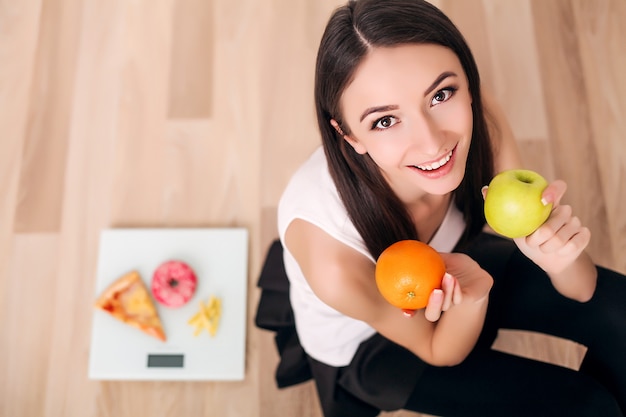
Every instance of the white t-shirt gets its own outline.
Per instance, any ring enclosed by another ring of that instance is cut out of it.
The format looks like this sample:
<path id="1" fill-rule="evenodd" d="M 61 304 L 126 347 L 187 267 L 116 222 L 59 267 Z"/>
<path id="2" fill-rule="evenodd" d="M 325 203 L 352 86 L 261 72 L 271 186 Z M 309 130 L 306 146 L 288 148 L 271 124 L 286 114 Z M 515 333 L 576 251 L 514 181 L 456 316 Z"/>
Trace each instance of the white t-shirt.
<path id="1" fill-rule="evenodd" d="M 375 330 L 365 322 L 348 317 L 327 305 L 317 297 L 308 284 L 296 261 L 284 244 L 285 230 L 294 219 L 299 218 L 317 226 L 337 240 L 361 253 L 375 263 L 375 259 L 369 254 L 363 240 L 350 220 L 331 177 L 323 150 L 320 146 L 312 155 L 296 172 L 286 187 L 278 206 L 278 223 L 279 235 L 284 247 L 284 261 L 286 272 L 290 282 L 290 298 L 295 320 L 295 324 L 302 347 L 314 359 L 332 366 L 345 366 L 349 364 L 360 343 L 374 334 Z M 441 252 L 451 252 L 466 228 L 462 213 L 451 203 L 443 222 L 429 244 Z"/>

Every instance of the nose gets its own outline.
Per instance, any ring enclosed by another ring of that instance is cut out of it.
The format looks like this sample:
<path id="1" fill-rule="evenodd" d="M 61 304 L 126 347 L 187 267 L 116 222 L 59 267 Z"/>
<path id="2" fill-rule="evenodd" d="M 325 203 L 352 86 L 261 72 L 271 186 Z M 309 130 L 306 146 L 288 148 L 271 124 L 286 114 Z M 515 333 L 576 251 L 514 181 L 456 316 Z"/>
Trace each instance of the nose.
<path id="1" fill-rule="evenodd" d="M 442 130 L 434 118 L 428 114 L 422 113 L 416 117 L 411 129 L 410 136 L 411 146 L 417 149 L 421 153 L 425 155 L 438 156 L 441 152 L 441 148 L 444 143 L 444 136 Z"/>

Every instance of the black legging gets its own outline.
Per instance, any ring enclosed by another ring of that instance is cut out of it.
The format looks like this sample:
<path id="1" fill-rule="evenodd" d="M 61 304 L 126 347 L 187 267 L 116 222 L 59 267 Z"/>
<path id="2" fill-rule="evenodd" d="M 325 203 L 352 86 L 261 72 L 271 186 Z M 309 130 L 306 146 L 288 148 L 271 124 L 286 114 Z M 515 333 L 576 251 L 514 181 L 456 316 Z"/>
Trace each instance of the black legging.
<path id="1" fill-rule="evenodd" d="M 545 273 L 513 248 L 510 253 L 497 253 L 507 246 L 492 237 L 483 237 L 481 242 L 467 252 L 495 277 L 484 330 L 475 349 L 462 364 L 452 367 L 426 367 L 406 404 L 406 409 L 442 416 L 484 417 L 575 416 L 611 417 L 626 415 L 626 280 L 624 276 L 603 268 L 598 268 L 599 274 L 597 289 L 592 299 L 586 303 L 580 303 L 563 297 L 554 289 Z M 489 348 L 499 328 L 530 330 L 565 338 L 585 345 L 588 349 L 579 371 L 495 351 Z M 493 257 L 505 256 L 509 262 L 492 264 Z"/>

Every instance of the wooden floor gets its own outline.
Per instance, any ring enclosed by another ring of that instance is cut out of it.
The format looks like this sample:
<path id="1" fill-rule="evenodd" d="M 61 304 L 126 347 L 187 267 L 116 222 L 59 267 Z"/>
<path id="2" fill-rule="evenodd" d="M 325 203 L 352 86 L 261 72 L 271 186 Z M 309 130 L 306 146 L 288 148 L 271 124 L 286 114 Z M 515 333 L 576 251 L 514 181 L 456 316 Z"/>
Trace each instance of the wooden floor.
<path id="1" fill-rule="evenodd" d="M 321 416 L 312 384 L 278 391 L 271 376 L 277 359 L 270 334 L 253 327 L 252 320 L 259 295 L 255 285 L 269 241 L 276 236 L 274 215 L 277 201 L 291 173 L 318 143 L 312 105 L 312 79 L 316 49 L 327 15 L 341 1 L 321 0 L 28 0 L 0 2 L 0 309 L 0 417 L 178 416 Z M 563 178 L 570 184 L 566 199 L 594 233 L 589 250 L 597 262 L 626 273 L 626 188 L 626 3 L 622 0 L 435 0 L 460 27 L 473 47 L 486 84 L 502 103 L 522 148 L 525 163 L 550 178 Z M 243 382 L 100 382 L 87 380 L 87 371 L 99 233 L 103 228 L 118 227 L 246 227 L 250 233 L 250 247 L 246 376 Z M 525 335 L 504 334 L 498 341 L 498 347 L 575 367 L 580 358 L 580 347 Z M 407 416 L 416 414 L 399 412 L 386 415 Z"/>

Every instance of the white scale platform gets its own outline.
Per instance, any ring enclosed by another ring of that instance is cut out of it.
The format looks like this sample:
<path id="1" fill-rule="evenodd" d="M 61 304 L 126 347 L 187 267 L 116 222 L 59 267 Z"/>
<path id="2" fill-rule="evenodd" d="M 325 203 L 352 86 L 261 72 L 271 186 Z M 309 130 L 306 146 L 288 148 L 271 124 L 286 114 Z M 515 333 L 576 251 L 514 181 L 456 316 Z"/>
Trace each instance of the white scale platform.
<path id="1" fill-rule="evenodd" d="M 167 341 L 163 342 L 114 318 L 105 312 L 94 308 L 89 368 L 89 378 L 99 380 L 240 380 L 244 379 L 247 299 L 248 231 L 242 228 L 168 229 L 110 229 L 101 231 L 95 299 L 110 283 L 131 270 L 138 270 L 149 291 L 153 272 L 163 261 L 178 260 L 188 263 L 196 273 L 198 280 L 196 293 L 188 303 L 178 308 L 168 308 L 154 301 L 165 330 Z M 222 299 L 222 313 L 217 334 L 212 338 L 205 329 L 199 336 L 193 336 L 195 328 L 186 323 L 198 311 L 200 301 L 206 303 L 212 294 Z"/>

